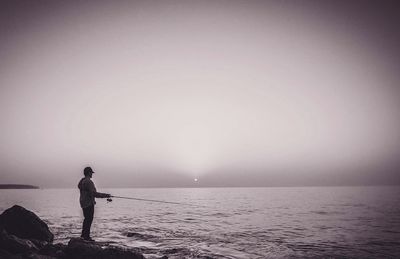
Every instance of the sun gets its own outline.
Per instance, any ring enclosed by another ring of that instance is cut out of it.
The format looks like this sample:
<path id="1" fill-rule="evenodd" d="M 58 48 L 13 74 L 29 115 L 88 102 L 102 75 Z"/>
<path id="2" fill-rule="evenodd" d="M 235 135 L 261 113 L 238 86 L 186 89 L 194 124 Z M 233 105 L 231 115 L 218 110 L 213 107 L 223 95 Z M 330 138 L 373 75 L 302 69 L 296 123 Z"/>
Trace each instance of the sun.
<path id="1" fill-rule="evenodd" d="M 196 178 L 193 180 L 196 182 L 199 180 Z"/>

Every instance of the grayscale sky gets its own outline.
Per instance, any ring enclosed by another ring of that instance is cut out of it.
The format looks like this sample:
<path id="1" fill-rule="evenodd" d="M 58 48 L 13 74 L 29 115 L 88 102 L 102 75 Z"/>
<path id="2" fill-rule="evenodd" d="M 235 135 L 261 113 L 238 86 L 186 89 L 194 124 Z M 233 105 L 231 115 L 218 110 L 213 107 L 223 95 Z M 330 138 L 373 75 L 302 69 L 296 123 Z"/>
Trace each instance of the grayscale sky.
<path id="1" fill-rule="evenodd" d="M 100 187 L 259 186 L 304 185 L 400 184 L 400 76 L 399 72 L 400 52 L 399 5 L 394 1 L 217 1 L 0 1 L 0 183 L 23 183 L 51 187 L 74 187 L 81 176 L 83 167 L 91 165 L 96 172 L 95 181 Z"/>

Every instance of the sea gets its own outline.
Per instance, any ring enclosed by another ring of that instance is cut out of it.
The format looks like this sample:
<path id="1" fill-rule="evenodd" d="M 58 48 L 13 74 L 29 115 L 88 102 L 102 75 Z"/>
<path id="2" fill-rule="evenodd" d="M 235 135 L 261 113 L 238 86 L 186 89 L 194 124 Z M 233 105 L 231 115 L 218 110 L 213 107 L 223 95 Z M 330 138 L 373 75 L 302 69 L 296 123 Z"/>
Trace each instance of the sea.
<path id="1" fill-rule="evenodd" d="M 110 203 L 103 199 L 97 199 L 94 221 L 92 227 L 92 236 L 95 240 L 115 246 L 137 248 L 148 258 L 158 258 L 165 255 L 169 258 L 400 258 L 400 186 L 382 186 L 352 187 L 282 187 L 260 188 L 152 188 L 106 189 L 98 190 L 119 196 L 175 202 L 184 204 L 163 203 L 115 198 Z M 55 242 L 67 243 L 70 238 L 80 236 L 83 217 L 79 204 L 79 191 L 75 189 L 32 189 L 28 190 L 0 190 L 0 212 L 16 204 L 20 205 L 34 212 L 46 222 L 55 236 Z"/>

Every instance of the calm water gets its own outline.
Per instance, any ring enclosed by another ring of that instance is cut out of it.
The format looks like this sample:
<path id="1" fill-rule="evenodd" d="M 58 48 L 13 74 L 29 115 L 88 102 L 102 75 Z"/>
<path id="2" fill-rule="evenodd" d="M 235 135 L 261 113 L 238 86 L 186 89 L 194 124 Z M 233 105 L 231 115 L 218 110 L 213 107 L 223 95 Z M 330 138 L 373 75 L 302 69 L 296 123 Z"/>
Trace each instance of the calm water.
<path id="1" fill-rule="evenodd" d="M 222 188 L 176 189 L 101 189 L 114 195 L 190 203 L 198 206 L 186 206 L 117 199 L 110 203 L 102 199 L 97 200 L 94 224 L 92 230 L 94 239 L 101 241 L 109 241 L 118 246 L 138 247 L 149 257 L 167 255 L 171 258 L 199 258 L 207 256 L 214 258 L 259 258 L 318 257 L 353 258 L 358 257 L 369 258 L 400 257 L 400 187 L 298 187 L 294 188 Z M 56 238 L 56 242 L 66 242 L 71 237 L 79 237 L 82 219 L 78 200 L 79 194 L 77 189 L 44 189 L 42 190 L 0 190 L 0 207 L 1 211 L 15 204 L 19 204 L 33 211 L 47 221 Z M 134 234 L 130 238 L 127 233 Z"/>

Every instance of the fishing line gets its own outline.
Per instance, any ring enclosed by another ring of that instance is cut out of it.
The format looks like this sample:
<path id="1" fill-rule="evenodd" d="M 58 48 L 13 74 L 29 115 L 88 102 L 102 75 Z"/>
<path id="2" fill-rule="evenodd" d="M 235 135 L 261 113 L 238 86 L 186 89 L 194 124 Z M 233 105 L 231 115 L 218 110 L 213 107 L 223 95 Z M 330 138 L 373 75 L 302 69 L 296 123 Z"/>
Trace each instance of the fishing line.
<path id="1" fill-rule="evenodd" d="M 125 199 L 134 200 L 142 201 L 153 202 L 164 203 L 171 204 L 182 205 L 191 206 L 200 207 L 204 207 L 204 206 L 192 204 L 187 203 L 173 202 L 158 200 L 149 199 L 137 198 L 132 197 L 116 196 L 110 196 L 113 198 Z M 110 199 L 110 200 L 106 199 L 109 201 L 113 201 Z"/>

